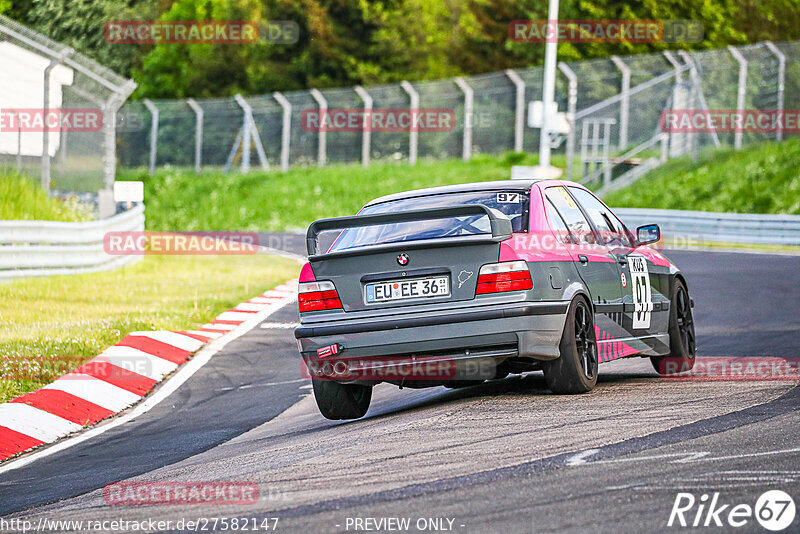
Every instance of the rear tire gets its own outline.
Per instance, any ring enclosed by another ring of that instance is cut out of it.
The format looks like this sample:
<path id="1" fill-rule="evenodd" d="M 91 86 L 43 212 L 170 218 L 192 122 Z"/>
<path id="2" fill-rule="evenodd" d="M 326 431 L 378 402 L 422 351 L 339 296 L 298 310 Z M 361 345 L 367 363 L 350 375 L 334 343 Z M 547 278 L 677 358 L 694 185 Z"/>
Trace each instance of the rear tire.
<path id="1" fill-rule="evenodd" d="M 560 345 L 560 354 L 559 358 L 545 363 L 544 374 L 546 382 L 550 390 L 558 394 L 573 394 L 589 392 L 596 385 L 598 373 L 597 349 L 593 319 L 588 302 L 582 297 L 576 297 L 570 305 Z"/>
<path id="2" fill-rule="evenodd" d="M 312 379 L 313 390 L 316 402 L 320 411 L 325 418 L 333 420 L 356 419 L 365 415 L 371 403 L 372 387 L 355 384 L 343 384 L 329 380 Z"/>
<path id="3" fill-rule="evenodd" d="M 670 308 L 669 324 L 670 352 L 669 356 L 651 357 L 651 361 L 655 370 L 662 376 L 672 376 L 682 371 L 689 371 L 694 367 L 696 349 L 694 324 L 689 295 L 685 285 L 681 280 L 676 279 L 673 286 Z"/>

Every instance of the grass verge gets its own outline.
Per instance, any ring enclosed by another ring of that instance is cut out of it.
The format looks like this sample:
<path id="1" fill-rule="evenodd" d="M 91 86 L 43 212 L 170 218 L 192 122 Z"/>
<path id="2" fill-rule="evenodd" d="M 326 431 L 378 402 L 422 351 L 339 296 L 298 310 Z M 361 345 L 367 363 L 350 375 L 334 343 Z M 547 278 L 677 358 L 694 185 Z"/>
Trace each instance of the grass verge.
<path id="1" fill-rule="evenodd" d="M 428 161 L 422 160 L 412 167 L 405 163 L 376 163 L 366 168 L 356 165 L 333 165 L 321 168 L 311 167 L 294 168 L 285 173 L 278 171 L 254 171 L 246 175 L 208 171 L 198 175 L 190 170 L 161 168 L 154 176 L 148 176 L 145 169 L 123 172 L 121 179 L 143 180 L 145 184 L 145 199 L 148 230 L 167 231 L 230 230 L 253 231 L 305 230 L 309 223 L 320 218 L 355 214 L 368 200 L 387 194 L 420 188 L 468 182 L 509 179 L 511 165 L 533 165 L 539 160 L 537 155 L 511 153 L 504 156 L 475 155 L 469 163 L 459 160 Z M 553 164 L 563 167 L 566 161 L 555 156 Z"/>
<path id="2" fill-rule="evenodd" d="M 295 262 L 279 257 L 263 255 L 241 256 L 148 256 L 137 264 L 109 272 L 20 280 L 0 286 L 0 403 L 29 391 L 33 391 L 81 365 L 133 331 L 162 329 L 175 330 L 193 329 L 209 321 L 225 310 L 297 275 L 299 270 Z"/>
<path id="3" fill-rule="evenodd" d="M 11 174 L 0 174 L 0 220 L 42 220 L 68 222 L 85 221 L 91 219 L 91 215 L 87 209 L 76 202 L 65 201 L 48 196 L 43 189 L 30 178 Z"/>
<path id="4" fill-rule="evenodd" d="M 696 164 L 688 157 L 672 160 L 654 170 L 627 188 L 605 195 L 604 199 L 610 206 L 692 210 L 743 213 L 800 214 L 800 175 L 796 165 L 800 158 L 800 140 L 792 139 L 780 143 L 766 142 L 748 146 L 739 151 L 731 149 L 719 149 L 704 153 Z"/>

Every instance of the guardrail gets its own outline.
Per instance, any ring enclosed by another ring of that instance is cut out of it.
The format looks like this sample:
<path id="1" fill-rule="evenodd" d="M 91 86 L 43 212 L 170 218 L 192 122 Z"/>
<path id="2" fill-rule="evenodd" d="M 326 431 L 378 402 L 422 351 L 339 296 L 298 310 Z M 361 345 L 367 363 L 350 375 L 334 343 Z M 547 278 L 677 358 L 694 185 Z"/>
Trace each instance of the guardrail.
<path id="1" fill-rule="evenodd" d="M 726 213 L 653 209 L 619 208 L 613 210 L 625 223 L 632 230 L 641 225 L 655 223 L 659 225 L 664 236 L 668 238 L 699 241 L 786 245 L 800 245 L 800 216 Z"/>
<path id="2" fill-rule="evenodd" d="M 82 223 L 72 223 L 41 221 L 0 221 L 0 279 L 92 272 L 112 269 L 141 260 L 141 255 L 109 255 L 104 251 L 103 240 L 106 233 L 112 231 L 144 231 L 144 205 L 139 204 L 130 210 L 107 219 Z"/>

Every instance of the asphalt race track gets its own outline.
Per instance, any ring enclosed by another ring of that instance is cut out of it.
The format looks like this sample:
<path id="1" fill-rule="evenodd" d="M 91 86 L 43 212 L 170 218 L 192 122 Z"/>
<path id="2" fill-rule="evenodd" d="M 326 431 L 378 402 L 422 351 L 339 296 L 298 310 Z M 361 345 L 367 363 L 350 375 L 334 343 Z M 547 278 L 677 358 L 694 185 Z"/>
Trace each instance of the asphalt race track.
<path id="1" fill-rule="evenodd" d="M 719 494 L 720 503 L 753 505 L 764 490 L 781 489 L 800 499 L 800 391 L 787 381 L 694 382 L 659 380 L 646 359 L 624 360 L 601 366 L 601 382 L 593 392 L 578 396 L 550 395 L 540 374 L 505 379 L 462 390 L 401 390 L 385 384 L 376 388 L 371 409 L 364 419 L 351 422 L 327 422 L 317 411 L 307 382 L 300 377 L 296 347 L 289 324 L 298 320 L 291 304 L 268 318 L 266 328 L 257 328 L 231 343 L 166 400 L 141 417 L 76 446 L 0 475 L 0 515 L 31 520 L 159 519 L 176 521 L 206 517 L 279 518 L 277 532 L 364 532 L 355 519 L 410 518 L 410 531 L 495 532 L 590 531 L 641 532 L 689 530 L 666 526 L 677 492 Z M 694 299 L 699 356 L 800 356 L 800 260 L 797 256 L 673 250 L 666 254 L 684 270 Z M 260 502 L 247 506 L 108 506 L 101 490 L 108 483 L 131 479 L 154 482 L 232 480 L 258 483 Z M 296 251 L 302 239 L 282 238 L 273 245 Z M 754 519 L 738 532 L 766 532 Z M 800 531 L 800 517 L 785 531 Z"/>

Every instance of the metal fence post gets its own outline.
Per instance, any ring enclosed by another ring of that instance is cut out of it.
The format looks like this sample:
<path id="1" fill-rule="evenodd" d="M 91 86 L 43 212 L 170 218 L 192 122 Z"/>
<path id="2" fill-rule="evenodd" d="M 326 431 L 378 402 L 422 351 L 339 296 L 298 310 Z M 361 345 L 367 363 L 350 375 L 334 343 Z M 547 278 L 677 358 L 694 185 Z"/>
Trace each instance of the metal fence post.
<path id="1" fill-rule="evenodd" d="M 738 90 L 737 93 L 737 112 L 743 119 L 743 112 L 745 104 L 747 71 L 748 66 L 747 61 L 741 53 L 734 46 L 728 46 L 728 49 L 739 64 Z M 741 149 L 742 145 L 743 132 L 742 132 L 740 127 L 735 133 L 734 142 L 734 148 L 737 150 Z"/>
<path id="2" fill-rule="evenodd" d="M 150 144 L 149 167 L 149 174 L 153 175 L 155 171 L 157 151 L 157 145 L 159 121 L 159 109 L 148 99 L 144 99 L 143 102 L 151 114 L 151 127 Z"/>
<path id="3" fill-rule="evenodd" d="M 525 117 L 525 84 L 521 77 L 512 69 L 508 69 L 504 71 L 505 74 L 515 86 L 516 91 L 515 106 L 515 125 L 514 152 L 523 152 L 523 146 L 524 125 Z"/>
<path id="4" fill-rule="evenodd" d="M 567 118 L 570 125 L 570 131 L 567 137 L 566 152 L 566 179 L 572 180 L 575 145 L 575 131 L 576 123 L 575 118 L 577 103 L 577 77 L 573 70 L 565 62 L 558 62 L 558 69 L 568 78 L 568 93 Z"/>
<path id="5" fill-rule="evenodd" d="M 619 57 L 614 55 L 610 58 L 615 65 L 622 72 L 622 83 L 621 92 L 622 98 L 620 104 L 620 117 L 619 146 L 620 150 L 624 150 L 627 145 L 629 116 L 629 100 L 631 73 L 630 68 Z"/>
<path id="6" fill-rule="evenodd" d="M 457 77 L 454 81 L 464 94 L 464 127 L 463 134 L 462 157 L 463 161 L 469 161 L 471 157 L 472 145 L 473 114 L 474 104 L 474 91 L 462 77 Z"/>
<path id="7" fill-rule="evenodd" d="M 195 140 L 195 152 L 194 156 L 195 168 L 195 173 L 200 173 L 202 165 L 203 124 L 204 114 L 202 107 L 192 98 L 187 99 L 187 103 L 195 113 L 196 117 Z"/>
<path id="8" fill-rule="evenodd" d="M 778 85 L 777 106 L 777 110 L 782 124 L 784 121 L 783 113 L 784 105 L 785 72 L 786 56 L 770 41 L 765 41 L 764 44 L 778 59 L 779 63 L 778 75 L 779 79 Z M 783 127 L 776 132 L 776 141 L 782 141 L 783 137 Z"/>
<path id="9" fill-rule="evenodd" d="M 418 130 L 415 126 L 415 121 L 418 114 L 419 106 L 419 94 L 409 82 L 404 80 L 400 83 L 402 88 L 409 96 L 410 102 L 409 108 L 411 113 L 411 123 L 409 141 L 409 165 L 415 165 L 417 161 L 418 149 Z"/>
<path id="10" fill-rule="evenodd" d="M 327 158 L 326 137 L 326 126 L 323 125 L 326 121 L 327 109 L 327 101 L 320 91 L 316 89 L 311 89 L 310 93 L 319 106 L 320 112 L 320 129 L 318 133 L 318 166 L 324 166 Z"/>
<path id="11" fill-rule="evenodd" d="M 242 155 L 241 172 L 245 173 L 249 172 L 250 166 L 251 143 L 255 145 L 261 168 L 268 171 L 269 167 L 266 157 L 257 128 L 256 129 L 252 108 L 242 95 L 237 93 L 233 98 L 242 109 L 243 113 L 242 142 Z"/>
<path id="12" fill-rule="evenodd" d="M 51 60 L 44 71 L 43 102 L 43 110 L 44 124 L 42 140 L 41 181 L 42 188 L 49 193 L 51 180 L 50 173 L 49 138 L 49 127 L 47 124 L 47 116 L 49 112 L 50 75 L 53 69 L 62 63 L 64 59 L 75 52 L 71 49 L 67 49 Z M 61 119 L 59 116 L 59 123 Z"/>
<path id="13" fill-rule="evenodd" d="M 362 100 L 364 104 L 364 117 L 362 125 L 363 129 L 362 134 L 362 166 L 366 168 L 369 164 L 371 146 L 371 129 L 372 121 L 371 112 L 373 108 L 373 99 L 362 86 L 355 86 L 354 89 L 357 94 Z"/>
<path id="14" fill-rule="evenodd" d="M 15 119 L 18 127 L 17 144 L 16 167 L 17 165 L 17 175 L 21 175 L 22 171 L 22 165 L 21 142 L 22 138 L 21 125 L 19 122 L 19 114 L 15 112 Z"/>
<path id="15" fill-rule="evenodd" d="M 288 171 L 289 167 L 291 120 L 291 115 L 292 107 L 289 101 L 279 92 L 274 92 L 273 96 L 282 108 L 283 112 L 282 121 L 281 148 L 281 170 L 284 172 Z"/>
<path id="16" fill-rule="evenodd" d="M 702 89 L 700 76 L 695 62 L 688 52 L 681 50 L 678 53 L 685 63 L 690 66 L 690 77 L 697 90 L 698 98 L 702 107 L 707 110 L 708 108 Z M 720 148 L 721 144 L 716 130 L 712 130 L 712 139 L 716 148 Z"/>

